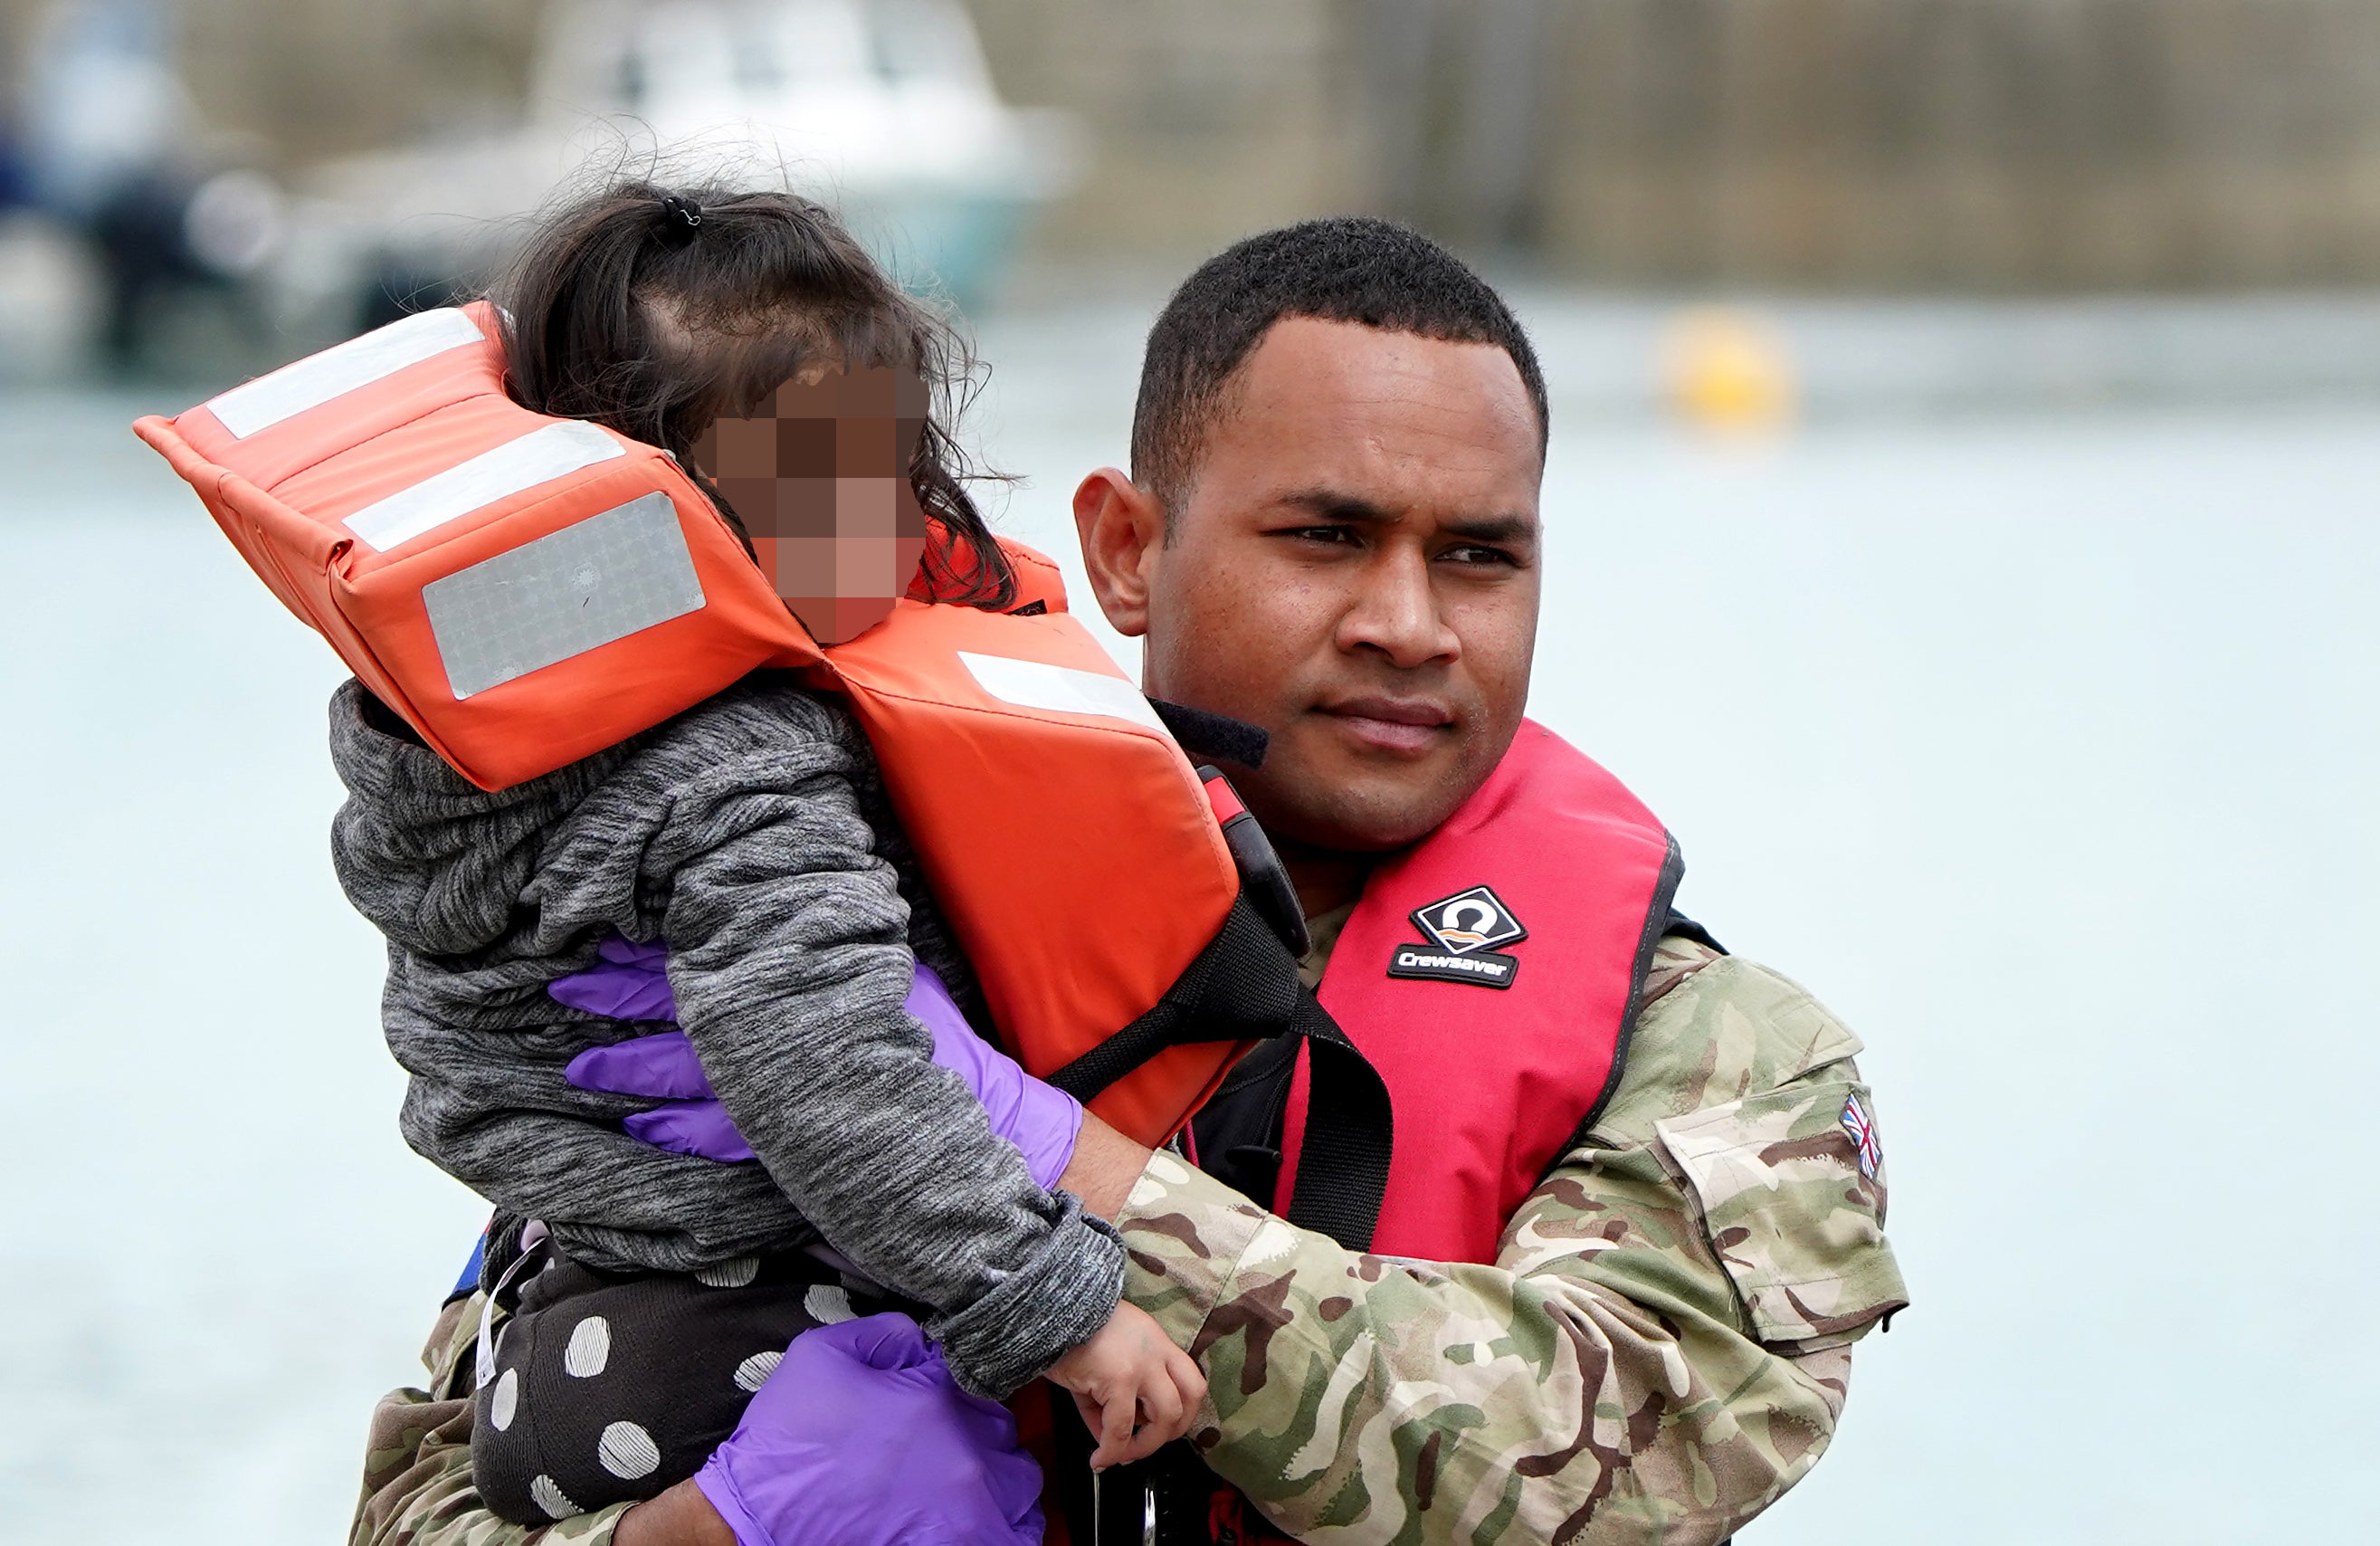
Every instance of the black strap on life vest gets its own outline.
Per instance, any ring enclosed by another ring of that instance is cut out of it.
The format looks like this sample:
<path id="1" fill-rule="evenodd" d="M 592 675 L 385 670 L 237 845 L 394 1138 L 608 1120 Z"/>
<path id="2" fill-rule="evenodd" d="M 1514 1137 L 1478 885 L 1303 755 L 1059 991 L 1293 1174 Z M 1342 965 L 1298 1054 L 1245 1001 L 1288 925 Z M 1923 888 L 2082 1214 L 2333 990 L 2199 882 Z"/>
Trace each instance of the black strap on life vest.
<path id="1" fill-rule="evenodd" d="M 1323 1233 L 1351 1249 L 1368 1250 L 1384 1196 L 1393 1139 L 1393 1115 L 1386 1083 L 1297 978 L 1295 960 L 1244 890 L 1217 935 L 1151 1010 L 1050 1077 L 1050 1083 L 1085 1102 L 1167 1047 L 1192 1042 L 1252 1040 L 1308 1047 L 1312 1085 L 1300 1174 L 1289 1211 L 1291 1223 Z"/>
<path id="2" fill-rule="evenodd" d="M 1326 1235 L 1349 1250 L 1370 1251 L 1385 1193 L 1393 1147 L 1393 1111 L 1384 1079 L 1309 992 L 1292 1029 L 1307 1048 L 1310 1084 L 1299 1167 L 1286 1216 L 1293 1224 Z"/>
<path id="3" fill-rule="evenodd" d="M 1289 1031 L 1302 988 L 1293 957 L 1255 907 L 1245 883 L 1219 931 L 1148 1011 L 1050 1076 L 1048 1081 L 1086 1102 L 1168 1047 L 1198 1042 L 1268 1040 Z"/>
<path id="4" fill-rule="evenodd" d="M 1222 773 L 1209 765 L 1195 770 L 1220 822 L 1220 831 L 1242 881 L 1242 891 L 1281 940 L 1292 956 L 1302 960 L 1311 950 L 1311 939 L 1294 884 L 1266 834 Z"/>
<path id="5" fill-rule="evenodd" d="M 1052 1075 L 1049 1082 L 1087 1102 L 1169 1046 L 1220 1041 L 1253 1041 L 1309 1048 L 1311 1094 L 1300 1175 L 1287 1213 L 1292 1223 L 1327 1235 L 1350 1249 L 1369 1250 L 1385 1192 L 1393 1141 L 1393 1114 L 1385 1082 L 1297 976 L 1297 963 L 1309 943 L 1293 886 L 1269 840 L 1216 769 L 1197 769 L 1224 819 L 1220 827 L 1240 875 L 1240 892 L 1218 933 L 1148 1012 Z M 1248 1193 L 1269 1204 L 1273 1194 L 1268 1189 Z"/>
<path id="6" fill-rule="evenodd" d="M 1050 1082 L 1086 1102 L 1169 1047 L 1195 1042 L 1273 1039 L 1289 1032 L 1301 990 L 1296 963 L 1308 948 L 1305 928 L 1295 904 L 1295 891 L 1274 848 L 1220 773 L 1204 765 L 1196 771 L 1217 814 L 1239 879 L 1238 894 L 1219 931 L 1148 1012 L 1052 1075 Z M 1262 732 L 1232 721 L 1152 701 L 1158 708 L 1245 730 L 1257 739 L 1253 756 L 1262 759 Z"/>

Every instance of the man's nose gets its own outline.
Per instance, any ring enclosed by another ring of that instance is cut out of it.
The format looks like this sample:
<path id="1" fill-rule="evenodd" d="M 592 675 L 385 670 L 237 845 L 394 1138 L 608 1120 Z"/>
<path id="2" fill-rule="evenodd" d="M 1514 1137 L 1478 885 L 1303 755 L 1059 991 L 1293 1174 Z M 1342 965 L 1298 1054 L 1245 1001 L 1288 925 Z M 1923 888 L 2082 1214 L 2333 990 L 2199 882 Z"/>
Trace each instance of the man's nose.
<path id="1" fill-rule="evenodd" d="M 1364 571 L 1359 590 L 1342 622 L 1339 643 L 1343 651 L 1376 651 L 1399 669 L 1413 669 L 1437 662 L 1451 662 L 1460 655 L 1460 639 L 1444 619 L 1431 580 L 1427 554 L 1416 549 L 1407 551 L 1401 546 L 1387 548 Z"/>

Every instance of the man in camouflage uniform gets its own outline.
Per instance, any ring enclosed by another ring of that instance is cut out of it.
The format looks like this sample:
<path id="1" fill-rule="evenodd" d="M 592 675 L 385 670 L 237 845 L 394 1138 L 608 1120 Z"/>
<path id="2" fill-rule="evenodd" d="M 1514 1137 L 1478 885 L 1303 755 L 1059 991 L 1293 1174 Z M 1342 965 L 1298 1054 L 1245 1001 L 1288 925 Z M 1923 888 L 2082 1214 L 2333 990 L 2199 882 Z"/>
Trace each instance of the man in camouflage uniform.
<path id="1" fill-rule="evenodd" d="M 1612 1099 L 1505 1225 L 1495 1263 L 1435 1265 L 1358 1254 L 1290 1224 L 1171 1153 L 1146 1151 L 1090 1123 L 1063 1184 L 1116 1223 L 1130 1252 L 1125 1292 L 1200 1362 L 1211 1389 L 1193 1443 L 1263 1518 L 1215 1521 L 1219 1540 L 1266 1528 L 1328 1544 L 1720 1542 L 1792 1486 L 1825 1450 L 1845 1403 L 1852 1345 L 1906 1302 L 1882 1229 L 1886 1179 L 1855 1038 L 1791 980 L 1679 932 L 1661 941 Z M 1544 392 L 1525 340 L 1494 295 L 1430 243 L 1377 222 L 1337 221 L 1254 237 L 1194 274 L 1151 334 L 1130 475 L 1094 473 L 1075 499 L 1094 591 L 1120 630 L 1146 635 L 1149 691 L 1267 726 L 1274 750 L 1242 791 L 1279 841 L 1315 929 L 1314 980 L 1375 857 L 1427 834 L 1488 776 L 1517 726 L 1534 644 Z M 399 1546 L 524 1546 L 535 1538 L 643 1546 L 719 1541 L 723 1528 L 692 1488 L 537 1529 L 505 1524 L 480 1508 L 469 1479 L 469 1348 L 481 1300 L 451 1302 L 430 1344 L 431 1388 L 393 1393 L 377 1410 L 355 1540 Z M 1460 1076 L 1460 1028 L 1450 1028 L 1449 1077 Z"/>
<path id="2" fill-rule="evenodd" d="M 1508 1224 L 1494 1267 L 1382 1262 L 1296 1230 L 1167 1154 L 1152 1156 L 1116 1218 L 1130 1250 L 1126 1293 L 1196 1357 L 1210 1381 L 1211 1429 L 1194 1436 L 1212 1468 L 1255 1501 L 1277 1528 L 1305 1541 L 1716 1542 L 1781 1494 L 1817 1459 L 1842 1409 L 1852 1343 L 1904 1298 L 1880 1234 L 1883 1181 L 1861 1175 L 1839 1120 L 1849 1099 L 1869 1100 L 1851 1058 L 1860 1043 L 1796 985 L 1767 970 L 1675 936 L 1663 943 L 1621 1087 L 1592 1132 L 1546 1179 Z"/>

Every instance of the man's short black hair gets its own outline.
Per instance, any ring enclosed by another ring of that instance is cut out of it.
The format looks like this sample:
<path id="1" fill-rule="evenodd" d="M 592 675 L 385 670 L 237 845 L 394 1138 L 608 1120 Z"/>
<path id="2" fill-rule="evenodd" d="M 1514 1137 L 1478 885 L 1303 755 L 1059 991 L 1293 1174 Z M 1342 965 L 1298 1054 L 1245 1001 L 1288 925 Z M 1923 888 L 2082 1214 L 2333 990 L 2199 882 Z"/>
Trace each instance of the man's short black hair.
<path id="1" fill-rule="evenodd" d="M 1409 227 L 1378 218 L 1342 216 L 1303 222 L 1246 238 L 1203 263 L 1175 292 L 1148 334 L 1130 446 L 1134 481 L 1173 511 L 1189 488 L 1206 435 L 1237 370 L 1274 323 L 1287 317 L 1342 322 L 1441 341 L 1493 345 L 1513 360 L 1536 412 L 1541 456 L 1546 443 L 1548 410 L 1543 375 L 1528 337 L 1500 295 L 1446 248 Z"/>

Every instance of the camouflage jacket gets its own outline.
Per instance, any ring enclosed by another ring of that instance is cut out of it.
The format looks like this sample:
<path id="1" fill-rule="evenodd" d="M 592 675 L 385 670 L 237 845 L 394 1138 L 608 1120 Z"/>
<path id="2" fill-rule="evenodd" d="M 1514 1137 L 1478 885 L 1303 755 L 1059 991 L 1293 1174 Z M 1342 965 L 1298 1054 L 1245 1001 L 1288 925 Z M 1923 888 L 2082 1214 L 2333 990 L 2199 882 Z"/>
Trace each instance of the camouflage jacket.
<path id="1" fill-rule="evenodd" d="M 1827 1445 L 1846 1397 L 1850 1344 L 1907 1301 L 1882 1229 L 1885 1194 L 1870 1097 L 1851 1060 L 1860 1043 L 1800 988 L 1769 970 L 1675 937 L 1663 943 L 1619 1090 L 1587 1138 L 1558 1165 L 1507 1224 L 1494 1266 L 1431 1265 L 1355 1254 L 1276 1218 L 1168 1154 L 1154 1157 L 1117 1221 L 1129 1251 L 1126 1293 L 1198 1358 L 1211 1387 L 1194 1443 L 1280 1528 L 1309 1543 L 1512 1546 L 1524 1542 L 1702 1543 L 1720 1541 L 1803 1476 Z"/>
<path id="2" fill-rule="evenodd" d="M 1847 1393 L 1851 1344 L 1907 1301 L 1882 1229 L 1886 1193 L 1870 1097 L 1852 1061 L 1858 1041 L 1799 987 L 1767 969 L 1674 937 L 1663 943 L 1619 1090 L 1595 1128 L 1509 1222 L 1495 1266 L 1434 1266 L 1359 1255 L 1289 1225 L 1167 1153 L 1153 1157 L 1117 1222 L 1130 1252 L 1126 1293 L 1198 1357 L 1211 1388 L 1194 1442 L 1281 1528 L 1308 1542 L 1508 1546 L 1544 1541 L 1688 1546 L 1721 1540 L 1803 1476 L 1828 1443 Z M 541 1537 L 608 1546 L 618 1508 L 540 1529 L 508 1525 L 481 1509 L 469 1483 L 468 1369 L 477 1296 L 450 1308 L 427 1354 L 432 1388 L 394 1392 L 379 1406 L 353 1541 L 395 1546 L 523 1546 Z"/>

